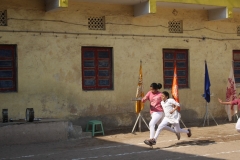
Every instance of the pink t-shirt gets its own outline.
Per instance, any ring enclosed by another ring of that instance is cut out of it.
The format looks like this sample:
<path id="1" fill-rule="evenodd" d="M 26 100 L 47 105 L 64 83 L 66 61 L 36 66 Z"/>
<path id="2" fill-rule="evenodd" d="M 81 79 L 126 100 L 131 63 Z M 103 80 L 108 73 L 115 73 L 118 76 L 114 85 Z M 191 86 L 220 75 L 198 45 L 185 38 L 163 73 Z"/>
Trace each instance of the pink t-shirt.
<path id="1" fill-rule="evenodd" d="M 232 103 L 230 104 L 234 105 L 238 105 L 238 109 L 240 110 L 240 99 L 236 99 L 230 102 Z"/>
<path id="2" fill-rule="evenodd" d="M 157 93 L 152 93 L 152 91 L 150 91 L 142 98 L 142 102 L 144 102 L 148 100 L 150 101 L 150 113 L 152 114 L 154 112 L 163 112 L 163 110 L 161 104 L 162 99 L 161 96 L 161 92 L 158 91 Z"/>

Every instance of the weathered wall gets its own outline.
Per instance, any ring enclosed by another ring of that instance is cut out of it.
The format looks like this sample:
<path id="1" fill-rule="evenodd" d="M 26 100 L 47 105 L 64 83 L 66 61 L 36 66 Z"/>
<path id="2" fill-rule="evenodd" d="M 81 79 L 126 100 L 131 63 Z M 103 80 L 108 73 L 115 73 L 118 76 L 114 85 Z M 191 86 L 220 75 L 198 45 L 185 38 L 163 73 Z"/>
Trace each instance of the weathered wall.
<path id="1" fill-rule="evenodd" d="M 211 84 L 211 91 L 214 95 L 211 100 L 212 114 L 216 117 L 226 117 L 224 109 L 217 101 L 217 97 L 224 98 L 226 86 L 232 59 L 232 50 L 240 49 L 239 42 L 240 38 L 236 34 L 236 28 L 240 20 L 240 14 L 234 13 L 234 19 L 218 21 L 208 21 L 208 11 L 176 9 L 179 13 L 174 16 L 172 8 L 157 8 L 157 13 L 140 17 L 133 17 L 133 6 L 80 3 L 71 0 L 67 9 L 51 12 L 46 12 L 42 0 L 29 1 L 25 0 L 1 0 L 0 10 L 8 9 L 8 26 L 0 26 L 0 44 L 17 44 L 18 66 L 18 93 L 0 93 L 0 109 L 8 108 L 10 118 L 16 119 L 25 117 L 25 108 L 34 108 L 36 118 L 63 118 L 70 119 L 79 124 L 86 124 L 87 120 L 97 117 L 101 119 L 110 126 L 132 126 L 135 120 L 134 104 L 130 99 L 135 96 L 138 78 L 139 60 L 143 60 L 143 77 L 145 94 L 152 82 L 163 82 L 162 48 L 189 49 L 189 88 L 179 90 L 183 119 L 194 120 L 202 118 L 205 112 L 205 101 L 202 97 L 204 81 L 204 60 L 207 60 Z M 114 91 L 83 91 L 81 73 L 81 46 L 94 46 L 113 47 L 114 81 Z M 93 17 L 105 16 L 106 22 L 106 30 L 102 31 L 87 30 L 88 18 Z M 168 21 L 183 20 L 184 34 L 179 34 L 168 33 Z M 144 112 L 148 117 L 149 103 L 145 103 Z M 82 35 L 84 33 L 89 33 L 93 35 Z M 109 34 L 107 35 L 94 35 L 95 34 Z M 26 32 L 28 31 L 39 31 L 37 32 Z M 114 34 L 124 34 L 119 36 Z M 4 32 L 7 30 L 12 32 Z M 202 37 L 206 37 L 203 41 Z"/>

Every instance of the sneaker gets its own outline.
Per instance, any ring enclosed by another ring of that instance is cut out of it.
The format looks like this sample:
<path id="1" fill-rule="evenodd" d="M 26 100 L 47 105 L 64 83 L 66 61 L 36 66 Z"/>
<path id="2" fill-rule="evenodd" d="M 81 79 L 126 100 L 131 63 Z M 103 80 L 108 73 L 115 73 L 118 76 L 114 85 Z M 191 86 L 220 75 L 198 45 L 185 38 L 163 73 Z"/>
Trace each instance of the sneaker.
<path id="1" fill-rule="evenodd" d="M 151 145 L 156 145 L 156 143 L 155 139 L 150 139 L 149 141 Z"/>
<path id="2" fill-rule="evenodd" d="M 178 140 L 180 140 L 180 133 L 175 133 L 177 137 Z"/>
<path id="3" fill-rule="evenodd" d="M 191 137 L 192 133 L 191 135 L 191 131 L 192 130 L 188 129 L 189 133 L 187 133 L 188 137 Z"/>
<path id="4" fill-rule="evenodd" d="M 144 143 L 147 145 L 152 146 L 150 142 L 148 141 L 150 140 L 144 140 Z"/>

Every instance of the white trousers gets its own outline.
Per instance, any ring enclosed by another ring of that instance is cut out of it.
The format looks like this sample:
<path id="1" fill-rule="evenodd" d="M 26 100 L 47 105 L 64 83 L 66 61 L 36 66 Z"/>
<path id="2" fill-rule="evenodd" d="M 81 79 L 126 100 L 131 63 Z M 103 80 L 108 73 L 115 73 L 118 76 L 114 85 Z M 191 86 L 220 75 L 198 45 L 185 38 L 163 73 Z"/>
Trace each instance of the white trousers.
<path id="1" fill-rule="evenodd" d="M 167 118 L 165 117 L 164 117 L 157 129 L 155 135 L 154 134 L 154 138 L 156 141 L 160 133 L 163 129 L 172 128 L 166 125 L 170 124 L 169 123 Z M 188 130 L 182 129 L 180 128 L 180 124 L 178 123 L 174 123 L 172 124 L 174 127 L 174 131 L 175 129 L 174 133 L 189 133 Z"/>
<path id="2" fill-rule="evenodd" d="M 238 118 L 238 120 L 236 124 L 236 129 L 240 134 L 240 118 Z"/>
<path id="3" fill-rule="evenodd" d="M 155 125 L 159 125 L 164 117 L 164 112 L 154 112 L 151 114 L 151 118 L 152 116 L 150 123 L 149 121 L 150 135 L 150 139 L 154 138 L 155 132 Z M 175 133 L 174 129 L 171 129 L 173 128 L 166 126 L 168 127 L 164 127 L 162 128 L 171 132 Z"/>

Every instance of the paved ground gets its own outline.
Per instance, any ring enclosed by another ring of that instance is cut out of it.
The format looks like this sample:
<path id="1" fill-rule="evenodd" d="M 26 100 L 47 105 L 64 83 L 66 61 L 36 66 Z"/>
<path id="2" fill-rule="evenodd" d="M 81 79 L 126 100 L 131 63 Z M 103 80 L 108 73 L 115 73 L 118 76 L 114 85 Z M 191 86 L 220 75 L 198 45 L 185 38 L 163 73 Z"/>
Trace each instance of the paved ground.
<path id="1" fill-rule="evenodd" d="M 202 127 L 191 127 L 192 131 L 192 137 L 188 138 L 186 134 L 181 134 L 181 140 L 177 141 L 175 134 L 165 131 L 163 131 L 159 137 L 157 144 L 152 149 L 144 144 L 143 141 L 149 137 L 149 131 L 140 132 L 136 132 L 136 134 L 132 134 L 130 129 L 128 133 L 113 133 L 103 136 L 100 135 L 96 137 L 86 139 L 70 140 L 63 142 L 22 145 L 0 146 L 0 160 L 10 159 L 15 160 L 28 160 L 32 159 L 41 160 L 86 160 L 90 159 L 113 160 L 123 160 L 144 159 L 151 160 L 155 159 L 166 160 L 204 160 L 209 159 L 216 160 L 214 159 L 240 160 L 240 134 L 235 131 L 235 123 L 228 123 L 225 124 Z"/>

